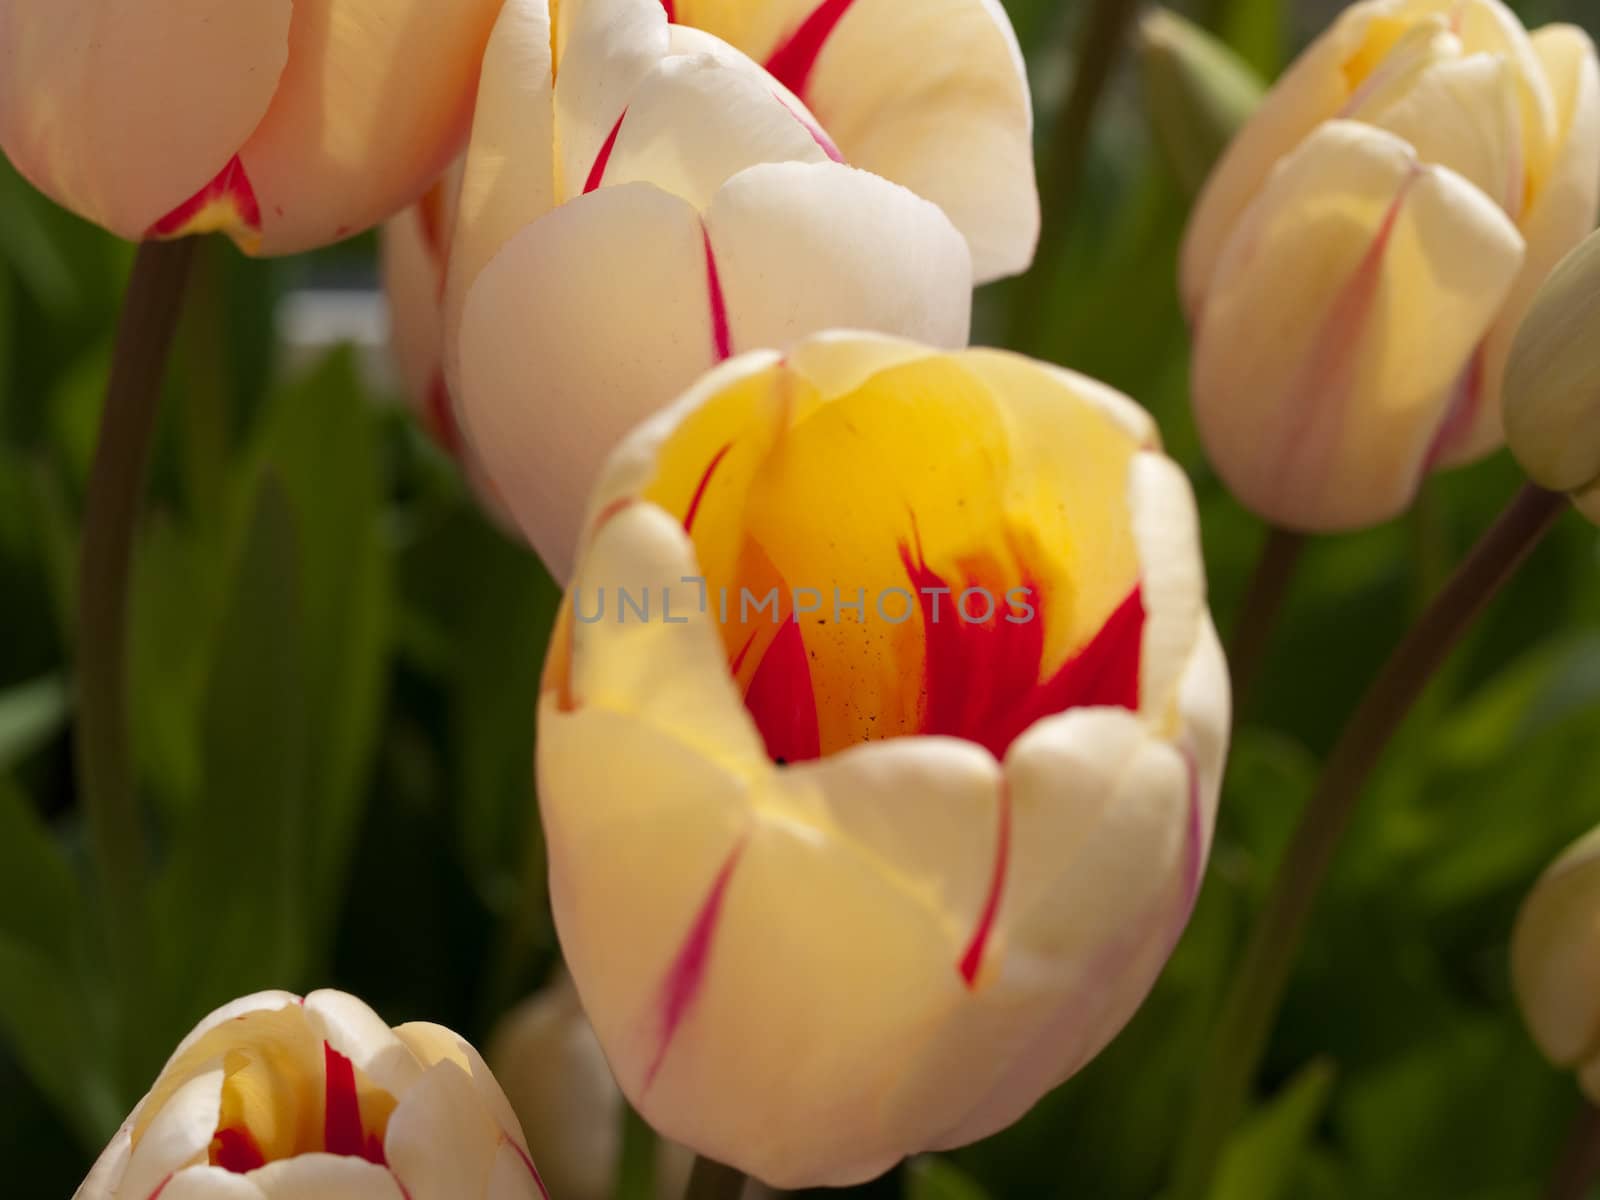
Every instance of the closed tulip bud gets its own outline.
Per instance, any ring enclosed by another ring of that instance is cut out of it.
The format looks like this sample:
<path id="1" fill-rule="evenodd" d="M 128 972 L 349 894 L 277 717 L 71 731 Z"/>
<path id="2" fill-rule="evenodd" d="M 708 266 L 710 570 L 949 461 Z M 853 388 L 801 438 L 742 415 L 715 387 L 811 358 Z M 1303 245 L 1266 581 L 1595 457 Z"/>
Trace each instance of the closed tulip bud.
<path id="1" fill-rule="evenodd" d="M 627 430 L 666 403 L 713 365 L 741 349 L 781 346 L 830 326 L 881 329 L 949 347 L 966 343 L 971 305 L 971 261 L 965 241 L 940 208 L 896 184 L 841 162 L 840 150 L 801 102 L 754 62 L 705 32 L 669 22 L 660 0 L 564 0 L 553 39 L 545 0 L 509 0 L 490 41 L 470 149 L 445 302 L 447 376 L 469 440 L 523 532 L 559 579 L 570 570 L 583 504 L 605 456 Z"/>
<path id="2" fill-rule="evenodd" d="M 1562 262 L 1541 290 L 1514 343 L 1506 374 L 1504 417 L 1508 441 L 1515 456 L 1534 481 L 1551 490 L 1571 493 L 1582 511 L 1600 522 L 1600 234 L 1592 235 Z"/>
<path id="3" fill-rule="evenodd" d="M 101 0 L 0 0 L 0 146 L 22 174 L 63 206 L 131 241 L 224 231 L 249 253 L 282 254 L 314 248 L 375 225 L 415 199 L 459 150 L 470 118 L 479 60 L 501 0 L 165 0 L 161 3 L 106 3 Z"/>
<path id="4" fill-rule="evenodd" d="M 610 1200 L 615 1195 L 616 1175 L 622 1153 L 623 1097 L 613 1078 L 602 1049 L 583 1011 L 569 976 L 563 972 L 557 980 L 513 1010 L 499 1024 L 489 1044 L 489 1060 L 516 1113 L 552 1195 L 563 1200 Z M 685 1148 L 665 1141 L 656 1148 L 654 1195 L 660 1200 L 680 1200 L 688 1178 L 693 1158 Z"/>
<path id="5" fill-rule="evenodd" d="M 1197 194 L 1230 141 L 1259 105 L 1265 89 L 1246 63 L 1208 32 L 1170 10 L 1156 8 L 1140 20 L 1139 38 L 1146 99 L 1156 139 L 1186 189 Z"/>
<path id="6" fill-rule="evenodd" d="M 1557 1066 L 1578 1069 L 1581 1086 L 1593 1102 L 1600 1103 L 1600 829 L 1579 840 L 1547 870 L 1525 902 L 1516 924 L 1512 946 L 1513 985 L 1525 1020 L 1542 1052 Z"/>
<path id="7" fill-rule="evenodd" d="M 1182 251 L 1182 292 L 1195 334 L 1193 397 L 1203 441 L 1221 476 L 1244 503 L 1278 524 L 1312 532 L 1358 528 L 1389 519 L 1407 508 L 1429 470 L 1475 460 L 1502 444 L 1501 383 L 1513 336 L 1549 270 L 1593 227 L 1600 193 L 1600 77 L 1592 41 L 1574 26 L 1550 26 L 1530 36 L 1500 0 L 1367 0 L 1346 10 L 1277 83 L 1213 172 L 1192 218 Z"/>
<path id="8" fill-rule="evenodd" d="M 476 1050 L 446 1029 L 421 1022 L 390 1028 L 361 1001 L 340 992 L 320 991 L 301 999 L 283 992 L 260 993 L 235 1001 L 210 1015 L 181 1043 L 151 1088 L 110 1143 L 76 1194 L 76 1200 L 329 1200 L 337 1197 L 400 1200 L 549 1200 L 506 1099 Z"/>
<path id="9" fill-rule="evenodd" d="M 913 1152 L 958 1146 L 1003 1129 L 1100 1051 L 1137 1009 L 1186 925 L 1207 858 L 1229 718 L 1228 680 L 1206 605 L 1193 495 L 1141 408 L 1091 380 L 999 351 L 941 352 L 881 336 L 836 333 L 730 361 L 620 444 L 595 491 L 574 584 L 555 632 L 540 709 L 538 771 L 555 921 L 577 989 L 626 1096 L 662 1134 L 781 1188 L 858 1183 Z"/>

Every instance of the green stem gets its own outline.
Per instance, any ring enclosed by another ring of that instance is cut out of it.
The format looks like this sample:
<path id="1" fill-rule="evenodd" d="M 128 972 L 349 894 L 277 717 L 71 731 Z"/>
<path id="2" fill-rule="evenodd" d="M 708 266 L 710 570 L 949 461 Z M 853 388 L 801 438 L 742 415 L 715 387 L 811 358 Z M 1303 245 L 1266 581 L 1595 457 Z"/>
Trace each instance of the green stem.
<path id="1" fill-rule="evenodd" d="M 1383 751 L 1426 686 L 1489 601 L 1512 576 L 1567 506 L 1566 497 L 1528 485 L 1515 497 L 1392 654 L 1349 721 L 1326 764 L 1317 789 L 1299 821 L 1257 920 L 1221 1016 L 1192 1099 L 1187 1127 L 1179 1151 L 1170 1200 L 1206 1200 L 1215 1171 L 1250 1090 L 1317 895 L 1366 782 Z"/>
<path id="2" fill-rule="evenodd" d="M 743 1194 L 747 1180 L 744 1173 L 700 1155 L 695 1161 L 683 1200 L 738 1200 Z"/>
<path id="3" fill-rule="evenodd" d="M 1235 714 L 1243 714 L 1266 655 L 1277 620 L 1307 541 L 1305 535 L 1272 525 L 1268 532 L 1235 624 L 1229 650 Z"/>
<path id="4" fill-rule="evenodd" d="M 1038 354 L 1051 308 L 1049 303 L 1081 184 L 1095 118 L 1140 5 L 1135 0 L 1095 0 L 1079 40 L 1072 85 L 1066 103 L 1056 117 L 1051 142 L 1041 155 L 1040 199 L 1043 218 L 1040 241 L 1031 270 L 1015 288 L 1011 348 Z"/>
<path id="5" fill-rule="evenodd" d="M 1596 1180 L 1600 1178 L 1600 1111 L 1586 1102 L 1580 1114 L 1573 1124 L 1555 1170 L 1544 1194 L 1546 1200 L 1582 1200 L 1590 1194 Z"/>
<path id="6" fill-rule="evenodd" d="M 77 712 L 74 746 L 79 787 L 102 897 L 113 964 L 125 999 L 135 997 L 146 957 L 143 836 L 136 806 L 129 753 L 127 631 L 133 543 L 153 444 L 163 378 L 193 255 L 192 239 L 143 245 L 139 248 L 125 294 L 101 424 L 86 495 L 78 585 L 76 646 Z"/>

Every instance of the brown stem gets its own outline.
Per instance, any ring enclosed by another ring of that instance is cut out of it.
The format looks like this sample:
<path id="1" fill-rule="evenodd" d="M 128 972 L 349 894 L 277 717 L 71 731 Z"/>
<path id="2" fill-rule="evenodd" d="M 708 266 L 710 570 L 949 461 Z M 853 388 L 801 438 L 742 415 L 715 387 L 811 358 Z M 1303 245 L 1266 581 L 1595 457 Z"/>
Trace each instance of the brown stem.
<path id="1" fill-rule="evenodd" d="M 1571 1129 L 1545 1193 L 1545 1200 L 1585 1200 L 1600 1175 L 1600 1110 L 1586 1102 Z"/>
<path id="2" fill-rule="evenodd" d="M 1234 627 L 1229 649 L 1235 714 L 1243 714 L 1265 658 L 1277 620 L 1307 541 L 1305 535 L 1272 525 L 1268 532 Z"/>
<path id="3" fill-rule="evenodd" d="M 684 1200 L 738 1200 L 743 1194 L 747 1180 L 744 1173 L 700 1155 L 695 1160 L 692 1172 L 685 1192 Z"/>

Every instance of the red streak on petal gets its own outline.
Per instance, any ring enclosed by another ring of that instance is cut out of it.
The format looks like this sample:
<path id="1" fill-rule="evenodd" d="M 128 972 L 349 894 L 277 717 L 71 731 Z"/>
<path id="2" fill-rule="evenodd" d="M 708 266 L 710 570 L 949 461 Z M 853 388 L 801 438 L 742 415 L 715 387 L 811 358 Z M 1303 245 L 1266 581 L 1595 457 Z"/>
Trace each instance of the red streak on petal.
<path id="1" fill-rule="evenodd" d="M 1012 822 L 1009 789 L 1002 778 L 998 796 L 999 815 L 995 856 L 989 891 L 975 931 L 958 965 L 958 970 L 969 990 L 974 988 L 986 946 L 992 934 L 998 915 L 1005 887 L 1009 864 Z"/>
<path id="2" fill-rule="evenodd" d="M 730 673 L 737 677 L 749 652 L 757 639 L 758 633 L 753 631 L 749 637 L 733 659 L 730 665 Z"/>
<path id="3" fill-rule="evenodd" d="M 462 452 L 462 436 L 451 397 L 442 372 L 437 372 L 425 398 L 425 425 L 439 447 L 453 458 L 460 460 Z"/>
<path id="4" fill-rule="evenodd" d="M 544 1200 L 551 1200 L 550 1194 L 535 1165 L 529 1155 L 516 1140 L 501 1129 L 501 1139 L 514 1150 L 517 1156 L 526 1168 Z"/>
<path id="5" fill-rule="evenodd" d="M 647 1090 L 653 1083 L 676 1034 L 699 992 L 708 966 L 728 887 L 745 847 L 745 841 L 741 840 L 732 849 L 718 871 L 662 984 L 660 1003 L 661 1026 L 657 1052 L 646 1074 L 645 1085 Z"/>
<path id="6" fill-rule="evenodd" d="M 164 1178 L 148 1196 L 146 1200 L 157 1200 L 159 1198 L 173 1178 L 173 1173 Z"/>
<path id="7" fill-rule="evenodd" d="M 147 239 L 182 236 L 200 213 L 213 204 L 226 203 L 232 205 L 240 224 L 249 229 L 257 231 L 261 229 L 260 207 L 240 157 L 236 154 L 213 180 L 187 201 L 154 224 L 146 234 Z"/>
<path id="8" fill-rule="evenodd" d="M 696 488 L 684 518 L 683 525 L 685 532 L 691 534 L 699 510 L 714 475 L 720 465 L 733 446 L 731 442 L 722 447 L 711 460 Z"/>
<path id="9" fill-rule="evenodd" d="M 769 757 L 778 762 L 791 763 L 811 760 L 820 757 L 820 730 L 809 660 L 800 625 L 789 616 L 761 659 L 745 695 L 745 705 L 762 735 Z"/>
<path id="10" fill-rule="evenodd" d="M 987 590 L 997 609 L 988 621 L 964 620 L 959 606 L 964 585 L 947 582 L 922 561 L 919 552 L 902 545 L 900 555 L 923 609 L 925 658 L 921 734 L 959 737 L 983 746 L 1002 759 L 1011 743 L 1039 719 L 1077 707 L 1113 706 L 1137 710 L 1144 612 L 1141 589 L 1136 588 L 1113 612 L 1095 636 L 1048 679 L 1040 681 L 1044 642 L 1043 615 L 1036 610 L 1030 620 L 993 587 Z M 1038 589 L 1024 579 L 1030 605 L 1037 609 L 1040 599 Z M 983 597 L 975 597 L 966 610 L 971 617 L 982 616 Z"/>
<path id="11" fill-rule="evenodd" d="M 823 0 L 792 35 L 773 52 L 766 64 L 767 70 L 797 95 L 803 95 L 821 51 L 854 0 Z"/>
<path id="12" fill-rule="evenodd" d="M 709 301 L 713 333 L 714 352 L 717 362 L 724 361 L 733 355 L 729 319 L 715 254 L 708 231 L 703 228 Z"/>
<path id="13" fill-rule="evenodd" d="M 379 1165 L 387 1165 L 381 1139 L 368 1136 L 363 1126 L 353 1064 L 350 1059 L 336 1051 L 325 1041 L 325 1087 L 324 1150 L 330 1154 L 360 1158 Z"/>
<path id="14" fill-rule="evenodd" d="M 243 1128 L 226 1127 L 217 1129 L 212 1142 L 210 1157 L 212 1165 L 233 1173 L 245 1173 L 265 1165 L 266 1159 L 250 1131 Z"/>
<path id="15" fill-rule="evenodd" d="M 807 131 L 816 143 L 832 161 L 842 164 L 847 163 L 843 153 L 829 135 L 823 129 L 801 112 L 796 110 L 782 97 L 774 93 L 775 96 L 794 117 Z"/>
<path id="16" fill-rule="evenodd" d="M 584 194 L 591 193 L 600 187 L 627 113 L 625 108 L 602 145 L 592 166 L 583 190 Z"/>
<path id="17" fill-rule="evenodd" d="M 675 0 L 661 0 L 664 9 L 669 23 L 676 23 Z"/>

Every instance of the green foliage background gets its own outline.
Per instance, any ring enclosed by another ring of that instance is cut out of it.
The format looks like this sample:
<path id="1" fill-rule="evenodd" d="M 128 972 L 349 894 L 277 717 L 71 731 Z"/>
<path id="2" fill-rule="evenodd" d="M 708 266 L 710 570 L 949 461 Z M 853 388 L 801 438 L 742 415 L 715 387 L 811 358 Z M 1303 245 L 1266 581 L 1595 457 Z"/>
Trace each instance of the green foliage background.
<path id="1" fill-rule="evenodd" d="M 0 1150 L 8 1197 L 64 1197 L 183 1031 L 218 1002 L 260 987 L 340 986 L 363 995 L 392 1021 L 428 1017 L 481 1041 L 494 1017 L 539 982 L 555 959 L 529 780 L 537 674 L 558 593 L 540 567 L 481 518 L 451 470 L 349 350 L 289 368 L 273 318 L 284 293 L 307 284 L 371 287 L 376 243 L 370 237 L 307 259 L 259 264 L 208 242 L 171 375 L 135 587 L 133 668 L 138 776 L 157 873 L 154 989 L 131 1007 L 108 1003 L 106 957 L 71 775 L 71 638 L 78 517 L 129 248 L 61 213 L 0 167 Z M 1528 1200 L 1536 1195 L 1579 1102 L 1572 1081 L 1541 1062 L 1509 997 L 1505 946 L 1519 898 L 1556 850 L 1600 819 L 1600 533 L 1567 518 L 1407 723 L 1370 792 L 1322 903 L 1271 1049 L 1258 1107 L 1238 1135 L 1214 1200 Z M 1211 875 L 1191 929 L 1147 1007 L 1104 1056 L 1008 1133 L 944 1159 L 918 1161 L 861 1194 L 915 1200 L 1141 1200 L 1157 1196 L 1219 994 L 1289 827 L 1341 722 L 1384 654 L 1520 479 L 1504 455 L 1431 483 L 1414 514 L 1387 529 L 1315 543 L 1297 579 L 1262 688 L 1239 722 Z M 1206 468 L 1186 406 L 1187 346 L 1172 279 L 1187 199 L 1152 145 L 1132 62 L 1122 62 L 1099 115 L 1078 203 L 1046 218 L 1070 226 L 1046 324 L 1049 357 L 1106 379 L 1149 405 L 1198 487 L 1218 623 L 1227 629 L 1263 535 Z M 1340 6 L 1283 0 L 1207 0 L 1185 7 L 1269 75 Z M 1084 2 L 1008 0 L 1035 79 L 1043 145 L 1067 85 Z M 977 340 L 1005 344 L 1012 286 L 980 296 Z M 1527 20 L 1576 19 L 1600 35 L 1593 0 L 1527 0 Z"/>

